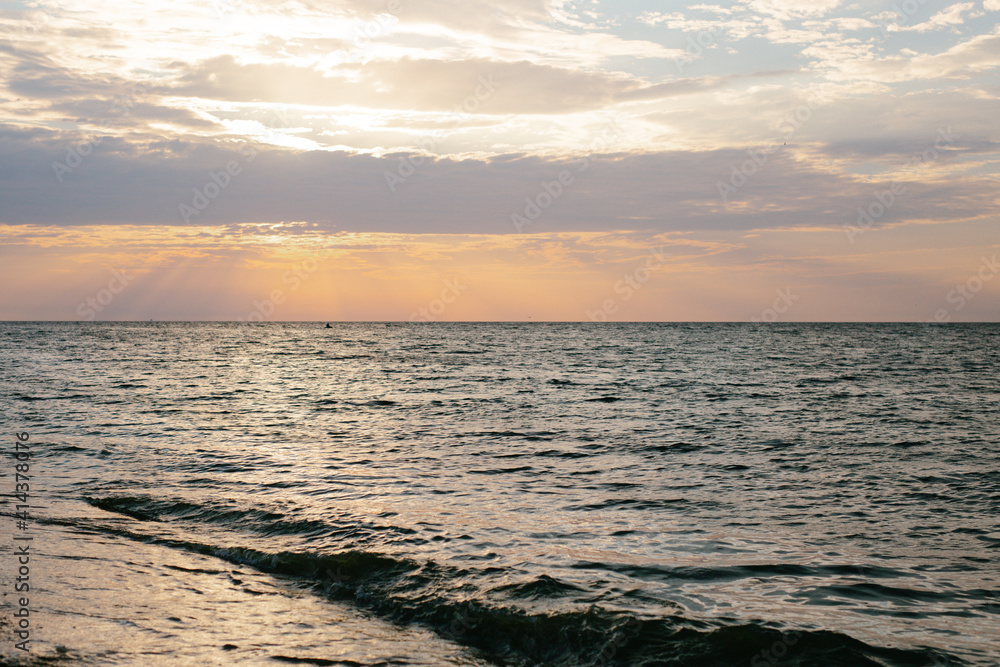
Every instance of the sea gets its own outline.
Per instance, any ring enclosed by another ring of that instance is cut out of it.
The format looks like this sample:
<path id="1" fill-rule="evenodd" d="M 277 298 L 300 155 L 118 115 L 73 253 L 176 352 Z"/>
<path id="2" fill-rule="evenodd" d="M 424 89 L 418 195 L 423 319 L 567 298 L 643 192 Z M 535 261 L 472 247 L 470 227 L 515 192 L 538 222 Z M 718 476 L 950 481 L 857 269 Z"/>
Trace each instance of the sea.
<path id="1" fill-rule="evenodd" d="M 0 665 L 636 665 L 768 667 L 778 665 L 922 666 L 1000 665 L 1000 324 L 572 323 L 338 323 L 0 322 L 1 493 L 0 518 Z"/>

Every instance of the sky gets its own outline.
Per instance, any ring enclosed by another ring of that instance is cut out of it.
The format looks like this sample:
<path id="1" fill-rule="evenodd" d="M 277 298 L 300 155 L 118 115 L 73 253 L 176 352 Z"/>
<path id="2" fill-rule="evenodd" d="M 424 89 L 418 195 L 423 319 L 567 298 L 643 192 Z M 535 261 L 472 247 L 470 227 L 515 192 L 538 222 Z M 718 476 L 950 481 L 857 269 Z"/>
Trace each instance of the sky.
<path id="1" fill-rule="evenodd" d="M 823 321 L 1000 321 L 1000 24 L 1000 0 L 946 1 L 743 0 L 732 2 L 513 0 L 197 0 L 0 2 L 0 320 Z"/>

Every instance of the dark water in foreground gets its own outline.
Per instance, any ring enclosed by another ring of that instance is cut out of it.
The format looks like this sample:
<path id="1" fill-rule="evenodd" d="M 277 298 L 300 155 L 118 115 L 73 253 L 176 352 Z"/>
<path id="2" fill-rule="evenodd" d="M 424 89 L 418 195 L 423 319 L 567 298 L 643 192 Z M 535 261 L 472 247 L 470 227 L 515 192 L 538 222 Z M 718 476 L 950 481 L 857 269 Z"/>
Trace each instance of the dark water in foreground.
<path id="1" fill-rule="evenodd" d="M 905 665 L 1000 664 L 1000 325 L 346 324 L 125 324 L 0 323 L 0 410 L 4 426 L 1 661 L 18 660 L 12 637 L 13 433 L 31 433 L 34 516 L 29 530 L 35 551 L 31 655 L 68 663 L 121 664 Z"/>

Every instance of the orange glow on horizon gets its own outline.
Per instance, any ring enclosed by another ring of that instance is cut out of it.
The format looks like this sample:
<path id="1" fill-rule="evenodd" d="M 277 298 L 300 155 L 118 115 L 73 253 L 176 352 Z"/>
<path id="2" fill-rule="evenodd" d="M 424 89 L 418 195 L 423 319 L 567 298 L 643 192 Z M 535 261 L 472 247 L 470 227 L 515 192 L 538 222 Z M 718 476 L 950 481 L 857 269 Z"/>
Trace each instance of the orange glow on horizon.
<path id="1" fill-rule="evenodd" d="M 864 255 L 845 242 L 839 230 L 759 231 L 752 233 L 658 234 L 649 232 L 456 235 L 377 233 L 329 233 L 304 224 L 288 223 L 281 225 L 232 225 L 224 228 L 145 226 L 107 227 L 0 226 L 4 259 L 18 282 L 0 301 L 5 319 L 98 320 L 440 320 L 683 321 L 735 319 L 726 313 L 741 313 L 743 320 L 765 317 L 781 290 L 791 290 L 778 319 L 814 321 L 874 319 L 929 320 L 944 305 L 949 289 L 977 271 L 984 249 L 954 242 L 930 252 L 924 237 L 908 245 L 902 232 L 883 231 L 867 235 Z M 1000 280 L 986 283 L 964 312 L 948 312 L 954 320 L 996 318 Z M 964 229 L 972 238 L 981 234 L 981 220 Z M 873 301 L 866 286 L 877 284 L 885 293 Z M 800 255 L 793 261 L 785 259 L 793 245 Z"/>

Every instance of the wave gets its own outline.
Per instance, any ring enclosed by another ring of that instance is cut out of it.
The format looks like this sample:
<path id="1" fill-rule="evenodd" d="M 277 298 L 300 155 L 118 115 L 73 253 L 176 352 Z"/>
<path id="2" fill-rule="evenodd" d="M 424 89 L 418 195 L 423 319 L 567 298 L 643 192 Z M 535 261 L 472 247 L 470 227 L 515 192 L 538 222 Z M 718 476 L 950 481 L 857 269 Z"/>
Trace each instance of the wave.
<path id="1" fill-rule="evenodd" d="M 312 519 L 293 518 L 283 513 L 257 509 L 248 509 L 233 505 L 206 505 L 177 500 L 157 499 L 145 496 L 125 496 L 95 497 L 85 496 L 84 500 L 93 506 L 103 510 L 128 516 L 141 521 L 156 522 L 176 520 L 220 525 L 230 529 L 249 531 L 269 537 L 287 535 L 316 538 L 320 537 L 348 540 L 354 543 L 361 543 L 386 534 L 401 535 L 414 535 L 415 531 L 408 528 L 378 524 L 346 517 L 340 524 Z"/>
<path id="2" fill-rule="evenodd" d="M 393 623 L 422 625 L 446 639 L 468 647 L 484 660 L 503 665 L 560 665 L 708 666 L 828 665 L 922 667 L 964 664 L 951 656 L 930 648 L 901 649 L 873 646 L 838 632 L 791 628 L 727 619 L 702 620 L 675 614 L 658 616 L 644 615 L 592 605 L 560 611 L 529 611 L 516 601 L 563 597 L 581 590 L 576 586 L 545 575 L 526 582 L 503 585 L 492 590 L 504 593 L 510 604 L 499 603 L 469 589 L 469 571 L 415 559 L 356 549 L 341 551 L 272 551 L 242 546 L 222 546 L 141 533 L 88 520 L 38 519 L 43 523 L 68 525 L 218 558 L 222 561 L 295 580 L 319 596 L 348 603 Z M 205 511 L 189 503 L 158 503 L 149 498 L 90 499 L 97 506 L 151 520 L 167 515 L 186 516 Z M 500 576 L 509 580 L 513 573 L 502 569 Z"/>
<path id="3" fill-rule="evenodd" d="M 314 405 L 319 406 L 315 409 L 323 410 L 323 406 L 339 405 L 349 409 L 353 407 L 387 407 L 397 405 L 397 401 L 385 399 L 374 399 L 366 401 L 355 401 L 343 399 L 324 398 L 314 401 Z"/>

